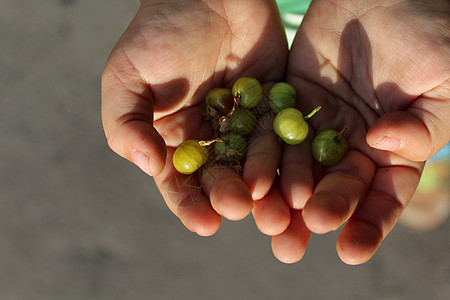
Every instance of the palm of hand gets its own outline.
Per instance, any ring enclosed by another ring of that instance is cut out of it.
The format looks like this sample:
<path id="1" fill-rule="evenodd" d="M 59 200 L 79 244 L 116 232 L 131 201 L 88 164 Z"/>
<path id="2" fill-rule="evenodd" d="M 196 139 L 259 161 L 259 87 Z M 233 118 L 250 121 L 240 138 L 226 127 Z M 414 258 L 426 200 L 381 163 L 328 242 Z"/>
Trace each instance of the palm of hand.
<path id="1" fill-rule="evenodd" d="M 295 176 L 303 169 L 288 168 L 284 173 L 286 183 L 283 192 L 293 207 L 304 208 L 302 214 L 291 215 L 297 219 L 297 235 L 288 232 L 273 239 L 272 244 L 276 255 L 285 261 L 294 261 L 302 257 L 309 236 L 307 228 L 319 234 L 337 229 L 346 222 L 338 240 L 337 249 L 340 256 L 347 263 L 356 264 L 365 262 L 372 256 L 384 238 L 394 226 L 402 211 L 412 197 L 423 167 L 423 163 L 413 161 L 393 153 L 370 148 L 367 142 L 374 144 L 384 136 L 379 134 L 386 125 L 377 125 L 380 118 L 387 120 L 394 126 L 406 118 L 422 122 L 433 115 L 428 111 L 449 86 L 444 62 L 449 52 L 441 45 L 445 39 L 440 21 L 445 20 L 445 13 L 438 19 L 433 7 L 417 7 L 403 1 L 383 6 L 366 7 L 358 12 L 358 7 L 342 7 L 334 3 L 318 1 L 312 4 L 293 45 L 289 60 L 287 80 L 295 85 L 299 93 L 299 108 L 306 113 L 319 104 L 324 108 L 309 121 L 315 132 L 330 128 L 337 130 L 346 127 L 350 150 L 344 160 L 334 167 L 322 168 L 312 164 L 308 147 L 299 148 L 296 155 L 292 149 L 285 149 L 284 157 L 302 167 L 309 166 L 313 168 L 313 174 L 303 171 L 303 176 Z M 292 187 L 306 185 L 314 175 L 316 186 L 311 198 L 306 202 L 307 197 L 298 194 Z M 288 250 L 283 244 L 298 244 L 296 251 Z M 411 153 L 409 158 L 421 160 L 421 153 Z M 405 135 L 421 134 L 412 128 Z"/>
<path id="2" fill-rule="evenodd" d="M 114 49 L 105 70 L 103 78 L 104 85 L 103 98 L 119 98 L 118 101 L 103 101 L 104 125 L 110 147 L 126 158 L 136 163 L 136 149 L 149 155 L 143 169 L 152 175 L 157 175 L 165 167 L 162 173 L 154 178 L 168 206 L 181 220 L 187 228 L 200 234 L 207 235 L 214 233 L 221 224 L 219 213 L 233 219 L 240 219 L 250 212 L 252 202 L 251 193 L 240 176 L 229 170 L 210 176 L 210 182 L 199 182 L 196 176 L 184 176 L 176 172 L 171 161 L 174 149 L 187 139 L 208 139 L 212 137 L 212 128 L 202 115 L 204 96 L 212 87 L 230 87 L 240 76 L 254 76 L 263 83 L 283 79 L 287 58 L 287 43 L 276 5 L 273 1 L 246 1 L 238 5 L 225 1 L 183 1 L 160 4 L 144 2 L 133 21 Z M 247 177 L 256 181 L 258 170 L 254 169 Z M 278 163 L 275 158 L 271 164 L 275 167 Z M 165 163 L 165 151 L 167 145 L 167 163 Z M 225 202 L 228 197 L 233 203 Z M 108 132 L 115 132 L 109 137 Z M 107 114 L 115 111 L 115 115 Z M 264 182 L 256 185 L 264 186 Z"/>
<path id="3" fill-rule="evenodd" d="M 275 6 L 268 2 L 248 1 L 245 6 L 234 7 L 225 1 L 201 2 L 178 5 L 175 11 L 164 11 L 165 16 L 158 16 L 159 24 L 140 25 L 140 30 L 147 44 L 145 52 L 133 46 L 142 55 L 137 63 L 142 69 L 141 74 L 150 85 L 152 91 L 155 126 L 165 140 L 167 145 L 173 147 L 178 146 L 189 137 L 204 138 L 210 137 L 210 126 L 204 126 L 203 117 L 199 111 L 204 108 L 204 94 L 213 87 L 229 87 L 241 76 L 255 76 L 263 82 L 274 80 L 283 76 L 287 57 L 287 47 L 279 21 L 274 12 Z M 151 19 L 155 9 L 152 5 L 142 8 L 144 18 Z M 248 17 L 249 13 L 258 17 Z M 176 128 L 168 124 L 177 124 Z"/>

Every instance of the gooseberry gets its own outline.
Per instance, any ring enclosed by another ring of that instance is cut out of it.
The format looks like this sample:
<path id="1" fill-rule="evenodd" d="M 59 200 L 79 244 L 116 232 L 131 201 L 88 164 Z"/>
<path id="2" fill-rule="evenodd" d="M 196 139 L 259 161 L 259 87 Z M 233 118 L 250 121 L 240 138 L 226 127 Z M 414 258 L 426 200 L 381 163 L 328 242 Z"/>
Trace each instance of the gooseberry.
<path id="1" fill-rule="evenodd" d="M 232 132 L 237 133 L 244 136 L 250 134 L 253 130 L 256 124 L 256 118 L 254 114 L 250 110 L 240 107 L 238 107 L 233 113 L 230 117 L 228 126 L 228 130 Z"/>
<path id="2" fill-rule="evenodd" d="M 232 164 L 243 160 L 245 156 L 247 145 L 245 138 L 238 134 L 234 133 L 229 133 L 221 136 L 218 139 L 222 141 L 217 141 L 214 145 L 215 149 L 215 153 L 218 158 L 218 160 L 225 163 Z"/>
<path id="3" fill-rule="evenodd" d="M 274 120 L 273 124 L 273 128 L 275 132 L 282 140 L 288 144 L 292 145 L 296 145 L 304 141 L 307 136 L 309 131 L 309 127 L 306 120 L 313 116 L 313 115 L 322 108 L 319 106 L 310 113 L 304 117 L 300 111 L 295 108 L 288 108 L 284 109 L 277 114 Z"/>
<path id="4" fill-rule="evenodd" d="M 300 143 L 305 140 L 308 134 L 309 127 L 305 120 L 304 121 L 302 113 L 298 110 L 294 108 L 286 108 L 279 112 L 276 116 L 273 123 L 273 128 L 277 135 L 286 143 L 291 145 L 295 145 Z"/>
<path id="5" fill-rule="evenodd" d="M 348 149 L 348 143 L 346 139 L 343 135 L 345 128 L 339 132 L 335 130 L 331 129 L 327 129 L 320 132 L 313 140 L 311 147 L 312 152 L 313 156 L 321 165 L 328 166 L 332 166 L 338 163 L 345 155 Z"/>
<path id="6" fill-rule="evenodd" d="M 231 111 L 233 107 L 234 103 L 234 99 L 231 90 L 226 88 L 213 88 L 207 93 L 206 98 L 206 105 L 214 109 L 220 113 L 220 114 L 225 115 Z"/>
<path id="7" fill-rule="evenodd" d="M 273 112 L 278 113 L 283 109 L 288 108 L 295 107 L 296 101 L 296 92 L 295 88 L 291 85 L 284 82 L 280 82 L 273 85 L 269 92 L 269 104 Z"/>
<path id="8" fill-rule="evenodd" d="M 250 77 L 240 77 L 234 84 L 232 88 L 232 95 L 238 99 L 240 106 L 246 108 L 250 108 L 254 107 L 259 104 L 262 99 L 263 93 L 262 87 L 260 83 L 257 79 Z"/>
<path id="9" fill-rule="evenodd" d="M 183 174 L 188 175 L 193 173 L 199 169 L 206 162 L 208 158 L 208 152 L 205 146 L 201 146 L 198 140 L 187 140 L 175 150 L 173 157 L 173 164 L 177 171 Z"/>

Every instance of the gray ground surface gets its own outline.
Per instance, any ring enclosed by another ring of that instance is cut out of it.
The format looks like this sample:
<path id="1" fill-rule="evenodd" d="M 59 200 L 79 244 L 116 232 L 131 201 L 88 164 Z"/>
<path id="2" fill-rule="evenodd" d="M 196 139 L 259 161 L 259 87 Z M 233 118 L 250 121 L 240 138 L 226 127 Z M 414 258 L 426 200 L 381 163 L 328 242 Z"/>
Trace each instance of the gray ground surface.
<path id="1" fill-rule="evenodd" d="M 313 235 L 306 256 L 300 263 L 288 266 L 278 262 L 271 254 L 269 238 L 259 233 L 250 217 L 241 222 L 226 222 L 214 237 L 201 238 L 187 231 L 165 206 L 152 180 L 136 167 L 112 153 L 106 145 L 101 126 L 100 113 L 100 76 L 109 51 L 136 11 L 139 1 L 107 0 L 32 0 L 2 0 L 0 4 L 0 222 L 0 300 L 44 299 L 341 299 L 445 299 L 450 293 L 450 221 L 432 232 L 419 234 L 397 225 L 371 262 L 353 268 L 340 262 L 335 252 L 336 233 L 320 236 Z"/>

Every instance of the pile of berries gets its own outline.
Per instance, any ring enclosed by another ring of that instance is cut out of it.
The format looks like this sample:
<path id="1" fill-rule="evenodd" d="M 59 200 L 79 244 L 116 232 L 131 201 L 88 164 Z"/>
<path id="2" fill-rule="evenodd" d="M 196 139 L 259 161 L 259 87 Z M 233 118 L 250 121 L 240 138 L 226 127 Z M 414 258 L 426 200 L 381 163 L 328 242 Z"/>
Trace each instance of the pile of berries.
<path id="1" fill-rule="evenodd" d="M 223 88 L 214 88 L 209 91 L 206 96 L 206 114 L 207 118 L 211 119 L 213 128 L 215 133 L 215 138 L 207 141 L 189 140 L 185 142 L 176 149 L 173 158 L 173 163 L 175 167 L 180 173 L 188 175 L 193 173 L 208 161 L 208 151 L 206 147 L 214 144 L 214 153 L 218 162 L 234 166 L 238 168 L 245 157 L 247 146 L 247 138 L 253 131 L 256 125 L 256 115 L 250 110 L 259 104 L 263 97 L 263 91 L 262 86 L 257 79 L 250 77 L 242 77 L 235 82 L 231 89 Z"/>
<path id="2" fill-rule="evenodd" d="M 254 130 L 257 118 L 251 109 L 259 105 L 263 97 L 263 87 L 257 79 L 250 77 L 242 77 L 235 82 L 231 89 L 223 88 L 212 88 L 206 96 L 206 116 L 211 119 L 216 138 L 207 141 L 191 140 L 186 141 L 176 149 L 173 158 L 173 163 L 178 172 L 188 175 L 194 173 L 208 161 L 209 153 L 207 147 L 214 144 L 215 161 L 236 167 L 239 167 L 245 157 L 248 137 Z M 306 121 L 322 108 L 316 107 L 312 112 L 305 116 L 295 107 L 297 98 L 295 88 L 286 82 L 280 82 L 273 85 L 269 92 L 268 101 L 270 108 L 276 115 L 273 122 L 273 130 L 286 144 L 295 145 L 304 141 L 308 135 L 309 127 Z M 319 133 L 314 139 L 311 146 L 313 157 L 321 164 L 327 166 L 333 165 L 340 161 L 347 151 L 347 142 L 343 134 L 344 129 L 340 132 L 328 129 Z"/>

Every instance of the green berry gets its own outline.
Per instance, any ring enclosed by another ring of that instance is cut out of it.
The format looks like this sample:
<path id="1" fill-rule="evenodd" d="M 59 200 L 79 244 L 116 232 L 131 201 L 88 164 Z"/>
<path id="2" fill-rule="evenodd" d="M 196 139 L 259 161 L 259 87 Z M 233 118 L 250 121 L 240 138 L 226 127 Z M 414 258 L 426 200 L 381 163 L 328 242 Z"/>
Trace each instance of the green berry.
<path id="1" fill-rule="evenodd" d="M 206 162 L 208 158 L 208 152 L 206 147 L 200 145 L 198 140 L 187 140 L 175 150 L 173 157 L 173 164 L 177 171 L 183 174 L 188 175 L 193 173 L 199 169 Z"/>
<path id="2" fill-rule="evenodd" d="M 224 142 L 216 142 L 214 146 L 215 148 L 215 153 L 218 158 L 219 156 L 219 161 L 226 163 L 231 164 L 242 161 L 245 157 L 245 155 L 247 148 L 247 144 L 245 138 L 238 134 L 234 133 L 230 133 L 218 137 Z"/>
<path id="3" fill-rule="evenodd" d="M 295 107 L 296 101 L 296 92 L 295 88 L 291 85 L 284 82 L 280 82 L 273 85 L 269 92 L 269 104 L 271 108 L 275 113 L 279 113 L 282 109 L 289 108 Z"/>
<path id="4" fill-rule="evenodd" d="M 233 96 L 239 98 L 239 106 L 246 108 L 250 108 L 254 107 L 259 104 L 263 96 L 263 92 L 262 87 L 260 83 L 257 79 L 250 77 L 242 77 L 235 82 L 232 88 L 232 92 Z"/>
<path id="5" fill-rule="evenodd" d="M 339 132 L 335 130 L 331 129 L 327 129 L 320 132 L 313 140 L 311 147 L 312 154 L 316 161 L 325 166 L 332 166 L 336 164 L 344 157 L 348 150 L 348 143 L 345 137 L 342 135 L 343 131 Z"/>
<path id="6" fill-rule="evenodd" d="M 302 113 L 298 110 L 294 108 L 286 108 L 279 112 L 276 116 L 273 123 L 273 128 L 276 133 L 282 140 L 288 144 L 293 145 L 299 144 L 305 140 L 307 136 L 309 131 L 309 127 L 303 117 Z"/>
<path id="7" fill-rule="evenodd" d="M 231 90 L 226 88 L 214 88 L 210 90 L 206 96 L 206 105 L 214 109 L 223 115 L 225 115 L 231 111 L 233 107 L 234 103 L 234 99 Z"/>
<path id="8" fill-rule="evenodd" d="M 244 136 L 250 134 L 253 130 L 256 124 L 256 118 L 254 114 L 250 110 L 240 107 L 238 107 L 230 117 L 229 122 L 228 129 L 232 132 L 237 133 Z"/>

